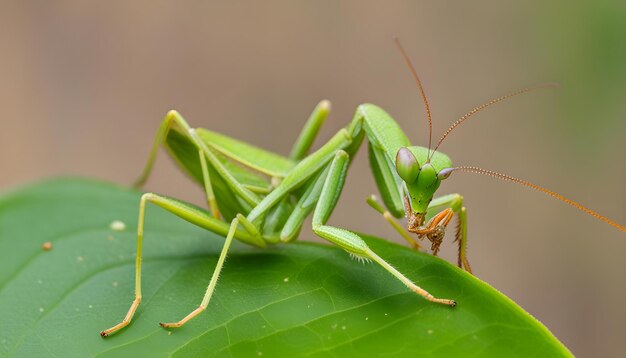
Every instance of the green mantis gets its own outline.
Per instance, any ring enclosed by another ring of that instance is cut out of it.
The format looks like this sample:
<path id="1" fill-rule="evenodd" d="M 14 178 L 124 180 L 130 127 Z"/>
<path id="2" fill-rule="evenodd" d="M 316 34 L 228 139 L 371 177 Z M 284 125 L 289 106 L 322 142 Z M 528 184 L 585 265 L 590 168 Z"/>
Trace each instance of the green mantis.
<path id="1" fill-rule="evenodd" d="M 340 196 L 350 164 L 364 140 L 368 142 L 368 151 L 372 172 L 384 206 L 372 196 L 366 202 L 380 213 L 415 250 L 422 247 L 409 233 L 414 233 L 418 239 L 429 239 L 432 251 L 436 255 L 449 224 L 455 215 L 459 223 L 454 237 L 458 244 L 458 266 L 472 272 L 467 256 L 467 215 L 462 196 L 456 193 L 435 198 L 435 193 L 443 181 L 456 171 L 480 173 L 524 185 L 546 193 L 625 231 L 624 227 L 558 194 L 520 179 L 474 167 L 453 167 L 450 158 L 437 149 L 452 130 L 482 109 L 515 95 L 550 85 L 536 86 L 497 98 L 472 110 L 455 122 L 431 150 L 432 126 L 429 106 L 420 81 L 407 56 L 397 43 L 417 83 L 426 109 L 430 131 L 428 147 L 413 146 L 395 121 L 382 109 L 372 104 L 363 104 L 358 107 L 351 122 L 318 149 L 309 154 L 311 147 L 330 110 L 329 101 L 322 101 L 316 106 L 297 139 L 289 156 L 285 157 L 205 129 L 193 129 L 177 111 L 170 111 L 160 125 L 145 168 L 136 185 L 141 186 L 148 179 L 159 148 L 164 146 L 180 167 L 205 189 L 208 211 L 169 197 L 151 193 L 144 194 L 140 199 L 137 237 L 135 297 L 126 315 L 120 323 L 99 333 L 104 337 L 116 332 L 129 324 L 142 299 L 141 282 L 141 264 L 146 204 L 152 203 L 195 225 L 224 236 L 225 241 L 216 266 L 200 305 L 179 321 L 160 324 L 166 328 L 178 328 L 207 309 L 230 246 L 234 239 L 261 248 L 271 245 L 291 242 L 297 239 L 306 217 L 312 213 L 312 229 L 314 233 L 359 259 L 371 261 L 381 266 L 410 289 L 431 302 L 454 307 L 457 303 L 452 299 L 436 297 L 414 283 L 379 256 L 354 232 L 327 223 Z M 395 220 L 407 217 L 406 229 Z"/>

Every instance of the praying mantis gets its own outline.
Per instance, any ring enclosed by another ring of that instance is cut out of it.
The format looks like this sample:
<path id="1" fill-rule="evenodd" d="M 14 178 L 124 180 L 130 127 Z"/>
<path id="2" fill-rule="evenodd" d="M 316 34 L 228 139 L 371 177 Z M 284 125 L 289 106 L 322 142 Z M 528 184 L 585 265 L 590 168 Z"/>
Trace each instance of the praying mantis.
<path id="1" fill-rule="evenodd" d="M 514 96 L 554 85 L 546 84 L 526 88 L 494 99 L 473 109 L 457 120 L 445 131 L 436 145 L 432 147 L 432 122 L 430 109 L 423 86 L 407 54 L 396 38 L 396 43 L 419 89 L 429 124 L 429 147 L 413 146 L 394 119 L 381 108 L 372 104 L 359 105 L 351 122 L 318 149 L 309 154 L 311 147 L 330 111 L 330 102 L 324 100 L 317 105 L 305 124 L 288 157 L 273 153 L 210 130 L 192 128 L 177 111 L 168 112 L 158 130 L 145 167 L 135 186 L 141 187 L 149 177 L 159 148 L 163 145 L 181 169 L 204 188 L 208 210 L 162 195 L 147 192 L 140 198 L 135 269 L 135 297 L 126 315 L 120 323 L 99 333 L 103 338 L 117 332 L 129 324 L 142 299 L 141 270 L 145 212 L 146 204 L 152 203 L 193 224 L 225 237 L 225 241 L 206 291 L 199 306 L 177 322 L 159 324 L 165 328 L 178 328 L 207 309 L 233 239 L 261 248 L 271 245 L 289 243 L 297 239 L 306 217 L 312 213 L 312 229 L 315 234 L 344 250 L 357 259 L 371 261 L 379 265 L 414 292 L 431 302 L 452 307 L 456 306 L 456 300 L 436 297 L 417 285 L 379 256 L 355 232 L 326 224 L 339 199 L 351 161 L 366 138 L 371 169 L 383 203 L 379 203 L 373 195 L 366 200 L 414 249 L 419 250 L 421 246 L 410 233 L 416 234 L 417 239 L 429 239 L 433 254 L 437 254 L 449 224 L 456 215 L 458 223 L 454 236 L 458 246 L 458 266 L 471 273 L 471 267 L 467 257 L 467 211 L 461 194 L 435 195 L 442 182 L 456 172 L 478 173 L 523 185 L 547 194 L 626 232 L 625 227 L 559 194 L 524 180 L 472 166 L 454 167 L 449 157 L 437 149 L 454 129 L 478 112 L 492 105 Z M 395 219 L 407 217 L 406 229 Z"/>

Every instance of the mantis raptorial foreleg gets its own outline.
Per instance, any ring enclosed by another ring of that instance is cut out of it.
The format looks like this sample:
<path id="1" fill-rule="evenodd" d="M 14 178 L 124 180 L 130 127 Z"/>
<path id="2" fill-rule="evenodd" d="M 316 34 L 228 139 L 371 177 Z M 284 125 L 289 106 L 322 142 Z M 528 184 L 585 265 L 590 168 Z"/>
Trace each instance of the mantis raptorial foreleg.
<path id="1" fill-rule="evenodd" d="M 457 220 L 458 224 L 455 233 L 455 240 L 458 244 L 458 266 L 471 273 L 472 272 L 471 267 L 467 258 L 467 216 L 466 209 L 463 205 L 463 197 L 459 194 L 449 194 L 440 197 L 434 198 L 428 207 L 427 218 L 433 217 L 443 209 L 451 209 L 457 216 Z"/>
<path id="2" fill-rule="evenodd" d="M 452 213 L 457 215 L 458 226 L 456 228 L 454 241 L 458 243 L 458 266 L 471 273 L 471 267 L 467 258 L 467 226 L 466 209 L 463 205 L 463 197 L 458 194 L 451 194 L 433 199 L 428 208 L 427 214 L 428 222 L 424 227 L 424 232 L 437 230 L 437 225 L 444 232 L 452 217 Z M 375 196 L 371 195 L 366 201 L 373 208 L 378 212 L 383 215 L 384 218 L 414 249 L 419 250 L 421 247 L 394 218 L 389 211 L 385 210 L 383 206 L 378 203 Z M 433 244 L 433 253 L 436 254 L 441 240 Z"/>
<path id="3" fill-rule="evenodd" d="M 410 229 L 411 232 L 418 234 L 420 239 L 427 237 L 431 242 L 431 250 L 434 256 L 437 256 L 439 249 L 444 237 L 447 226 L 450 222 L 454 214 L 451 208 L 447 208 L 439 212 L 428 221 L 427 224 L 421 227 Z"/>

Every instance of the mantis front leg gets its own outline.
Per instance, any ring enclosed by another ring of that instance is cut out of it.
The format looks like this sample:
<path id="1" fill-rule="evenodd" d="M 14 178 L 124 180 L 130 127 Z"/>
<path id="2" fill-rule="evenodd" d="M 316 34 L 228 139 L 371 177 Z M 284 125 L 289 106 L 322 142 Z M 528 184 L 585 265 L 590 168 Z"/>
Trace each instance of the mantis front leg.
<path id="1" fill-rule="evenodd" d="M 456 214 L 458 224 L 456 228 L 454 241 L 458 243 L 458 266 L 472 274 L 471 267 L 467 258 L 467 216 L 466 209 L 463 205 L 463 197 L 458 194 L 451 194 L 433 199 L 428 209 L 427 216 L 430 218 L 427 223 L 414 229 L 413 232 L 418 234 L 420 238 L 428 237 L 431 241 L 433 254 L 436 255 L 448 225 L 454 214 Z M 420 250 L 421 246 L 409 234 L 394 218 L 391 214 L 380 205 L 374 196 L 367 197 L 367 203 L 382 215 L 387 222 L 408 242 L 413 249 Z M 404 201 L 408 211 L 408 202 Z"/>
<path id="2" fill-rule="evenodd" d="M 463 197 L 459 194 L 449 194 L 433 199 L 428 208 L 427 217 L 432 217 L 429 221 L 426 226 L 434 231 L 439 230 L 437 234 L 442 236 L 437 239 L 441 240 L 449 223 L 453 213 L 457 215 L 457 220 L 458 224 L 456 228 L 454 241 L 458 243 L 458 266 L 466 270 L 467 272 L 472 273 L 471 267 L 467 258 L 467 211 L 463 204 Z"/>

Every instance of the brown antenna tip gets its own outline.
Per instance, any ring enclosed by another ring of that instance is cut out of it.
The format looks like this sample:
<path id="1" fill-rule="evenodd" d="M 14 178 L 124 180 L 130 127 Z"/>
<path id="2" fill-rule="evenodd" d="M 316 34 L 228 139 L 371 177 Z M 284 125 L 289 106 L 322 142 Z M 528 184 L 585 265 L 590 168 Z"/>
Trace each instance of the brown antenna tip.
<path id="1" fill-rule="evenodd" d="M 574 207 L 579 210 L 584 212 L 615 227 L 620 230 L 626 232 L 626 227 L 619 224 L 576 202 L 566 198 L 559 194 L 550 190 L 524 180 L 516 178 L 511 176 L 480 168 L 471 166 L 464 166 L 452 168 L 452 171 L 461 171 L 481 174 L 507 181 L 513 182 L 536 190 L 542 192 L 566 203 Z"/>

